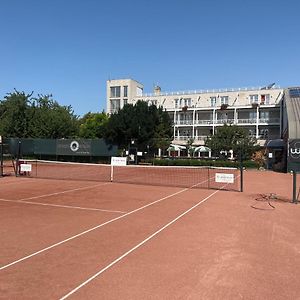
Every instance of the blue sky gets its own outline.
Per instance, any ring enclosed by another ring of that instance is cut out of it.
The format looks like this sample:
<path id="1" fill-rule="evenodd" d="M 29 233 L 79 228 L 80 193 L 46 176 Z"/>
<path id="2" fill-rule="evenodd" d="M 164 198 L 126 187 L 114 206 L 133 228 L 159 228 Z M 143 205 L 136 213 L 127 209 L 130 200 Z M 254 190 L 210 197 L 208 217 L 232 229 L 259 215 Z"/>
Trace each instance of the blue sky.
<path id="1" fill-rule="evenodd" d="M 107 79 L 132 78 L 144 84 L 144 92 L 151 92 L 154 84 L 159 84 L 163 91 L 176 91 L 202 89 L 263 86 L 274 82 L 282 87 L 300 85 L 300 2 L 296 0 L 226 0 L 129 0 L 125 1 L 77 0 L 0 0 L 0 100 L 15 88 L 20 91 L 29 92 L 33 91 L 37 94 L 53 94 L 53 98 L 63 105 L 71 105 L 77 115 L 83 115 L 89 111 L 98 112 L 105 108 Z"/>

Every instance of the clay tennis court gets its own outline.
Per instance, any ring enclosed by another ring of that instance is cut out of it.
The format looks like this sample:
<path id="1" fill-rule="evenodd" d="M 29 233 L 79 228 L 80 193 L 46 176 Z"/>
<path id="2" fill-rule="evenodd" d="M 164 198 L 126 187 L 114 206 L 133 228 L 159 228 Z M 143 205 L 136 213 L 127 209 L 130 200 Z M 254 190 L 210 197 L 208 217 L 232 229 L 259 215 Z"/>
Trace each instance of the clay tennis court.
<path id="1" fill-rule="evenodd" d="M 290 203 L 292 191 L 292 175 L 269 172 L 245 171 L 244 176 L 244 192 L 202 189 L 121 183 L 6 177 L 0 179 L 0 220 L 1 224 L 0 299 L 300 299 L 300 225 L 300 206 Z"/>

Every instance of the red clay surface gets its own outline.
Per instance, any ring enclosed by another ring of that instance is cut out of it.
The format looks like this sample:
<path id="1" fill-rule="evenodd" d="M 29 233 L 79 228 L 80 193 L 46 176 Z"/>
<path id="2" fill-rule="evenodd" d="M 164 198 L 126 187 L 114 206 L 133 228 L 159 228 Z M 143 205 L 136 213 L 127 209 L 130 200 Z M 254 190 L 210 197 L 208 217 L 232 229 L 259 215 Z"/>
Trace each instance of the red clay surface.
<path id="1" fill-rule="evenodd" d="M 292 188 L 292 175 L 269 172 L 245 171 L 244 176 L 245 185 L 244 193 L 223 191 L 163 187 L 110 183 L 80 182 L 5 177 L 0 179 L 0 299 L 6 299 L 290 299 L 300 299 L 299 277 L 300 273 L 300 205 L 291 204 Z"/>

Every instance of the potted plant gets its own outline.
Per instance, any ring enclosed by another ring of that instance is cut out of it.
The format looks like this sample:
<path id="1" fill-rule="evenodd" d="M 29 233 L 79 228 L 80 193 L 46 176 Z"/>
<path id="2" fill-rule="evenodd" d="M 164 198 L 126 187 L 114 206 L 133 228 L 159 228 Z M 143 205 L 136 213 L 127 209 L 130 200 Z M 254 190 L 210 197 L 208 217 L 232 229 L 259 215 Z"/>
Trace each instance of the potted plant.
<path id="1" fill-rule="evenodd" d="M 188 106 L 183 106 L 182 109 L 182 111 L 186 112 L 188 108 Z"/>
<path id="2" fill-rule="evenodd" d="M 256 108 L 260 105 L 256 102 L 253 102 L 252 104 L 252 108 Z"/>
<path id="3" fill-rule="evenodd" d="M 221 104 L 221 110 L 226 110 L 228 106 L 228 104 Z"/>

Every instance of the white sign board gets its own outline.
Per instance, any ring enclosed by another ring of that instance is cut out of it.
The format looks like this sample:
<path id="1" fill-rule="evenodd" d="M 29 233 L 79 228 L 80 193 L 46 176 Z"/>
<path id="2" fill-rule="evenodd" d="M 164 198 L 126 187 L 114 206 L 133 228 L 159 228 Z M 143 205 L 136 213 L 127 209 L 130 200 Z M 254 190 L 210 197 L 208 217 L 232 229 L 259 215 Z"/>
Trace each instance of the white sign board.
<path id="1" fill-rule="evenodd" d="M 273 158 L 273 153 L 270 152 L 269 154 L 268 152 L 268 156 L 269 158 Z"/>
<path id="2" fill-rule="evenodd" d="M 32 170 L 32 165 L 30 164 L 20 164 L 20 171 L 23 172 L 31 172 Z"/>
<path id="3" fill-rule="evenodd" d="M 114 166 L 126 166 L 127 164 L 127 157 L 111 157 L 111 165 Z"/>
<path id="4" fill-rule="evenodd" d="M 218 173 L 216 173 L 215 176 L 215 182 L 222 183 L 234 183 L 234 174 Z"/>

